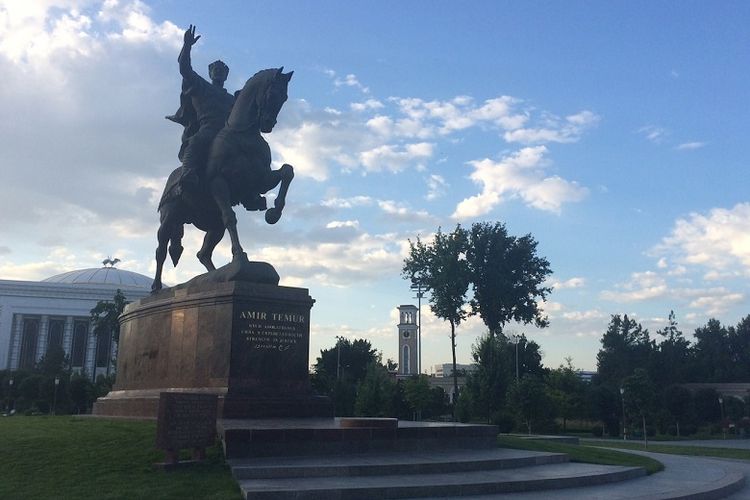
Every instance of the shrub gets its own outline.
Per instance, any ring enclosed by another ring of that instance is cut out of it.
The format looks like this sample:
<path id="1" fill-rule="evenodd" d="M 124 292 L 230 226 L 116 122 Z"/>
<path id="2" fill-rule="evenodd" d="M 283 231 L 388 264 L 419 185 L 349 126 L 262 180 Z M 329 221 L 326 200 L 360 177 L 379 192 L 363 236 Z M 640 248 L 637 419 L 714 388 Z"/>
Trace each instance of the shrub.
<path id="1" fill-rule="evenodd" d="M 592 434 L 596 437 L 603 437 L 604 432 L 604 428 L 600 425 L 594 425 L 591 429 Z"/>

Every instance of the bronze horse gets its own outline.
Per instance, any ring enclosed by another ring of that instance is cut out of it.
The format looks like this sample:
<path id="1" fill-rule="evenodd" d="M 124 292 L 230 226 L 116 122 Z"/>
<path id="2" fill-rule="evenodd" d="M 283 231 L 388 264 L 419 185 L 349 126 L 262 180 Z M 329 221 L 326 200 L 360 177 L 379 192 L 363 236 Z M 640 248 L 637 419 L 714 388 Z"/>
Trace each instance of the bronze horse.
<path id="1" fill-rule="evenodd" d="M 156 257 L 157 266 L 152 291 L 162 289 L 162 271 L 169 243 L 169 254 L 176 267 L 183 250 L 181 240 L 184 233 L 184 224 L 192 224 L 206 233 L 197 257 L 209 272 L 216 269 L 211 259 L 213 250 L 223 237 L 225 230 L 229 232 L 233 258 L 243 255 L 237 231 L 237 219 L 232 207 L 241 203 L 248 210 L 266 210 L 265 219 L 268 224 L 275 224 L 281 216 L 288 188 L 294 175 L 293 166 L 285 164 L 277 170 L 272 170 L 270 148 L 260 133 L 270 133 L 276 123 L 278 114 L 287 98 L 287 88 L 293 72 L 283 74 L 283 67 L 262 70 L 249 79 L 238 94 L 226 124 L 213 141 L 199 192 L 196 196 L 185 196 L 179 187 L 183 167 L 178 167 L 169 176 L 159 205 L 160 219 Z M 281 183 L 273 208 L 266 209 L 264 194 Z"/>

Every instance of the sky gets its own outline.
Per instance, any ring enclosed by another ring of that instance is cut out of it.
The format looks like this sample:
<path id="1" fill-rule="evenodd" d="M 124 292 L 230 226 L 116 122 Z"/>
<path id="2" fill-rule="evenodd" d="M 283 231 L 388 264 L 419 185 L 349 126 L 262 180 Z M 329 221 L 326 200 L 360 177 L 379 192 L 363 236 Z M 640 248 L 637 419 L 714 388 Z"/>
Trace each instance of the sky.
<path id="1" fill-rule="evenodd" d="M 417 303 L 400 273 L 410 240 L 478 222 L 503 222 L 512 235 L 532 234 L 554 273 L 548 283 L 555 288 L 542 305 L 551 323 L 545 330 L 517 324 L 507 327 L 541 344 L 545 366 L 556 367 L 569 356 L 577 369 L 594 370 L 600 338 L 613 314 L 629 314 L 656 336 L 672 309 L 688 338 L 711 318 L 733 325 L 750 312 L 750 206 L 747 141 L 750 130 L 750 3 L 737 1 L 650 2 L 360 1 L 0 0 L 0 165 L 0 279 L 37 280 L 74 269 L 96 267 L 108 256 L 120 258 L 119 268 L 152 276 L 158 223 L 157 205 L 167 176 L 178 164 L 181 128 L 163 118 L 178 108 L 180 83 L 177 58 L 187 26 L 194 23 L 201 38 L 193 49 L 193 67 L 205 77 L 209 63 L 219 57 L 231 67 L 226 87 L 233 92 L 259 69 L 283 66 L 294 73 L 277 127 L 267 136 L 275 168 L 290 162 L 296 173 L 281 222 L 269 227 L 258 213 L 238 209 L 240 238 L 251 260 L 268 261 L 279 271 L 282 285 L 308 288 L 315 301 L 311 323 L 311 361 L 338 336 L 367 339 L 387 358 L 397 359 L 396 305 Z M 423 302 L 422 371 L 450 360 L 450 326 L 433 316 Z M 185 251 L 178 267 L 165 266 L 164 282 L 176 285 L 204 271 L 195 257 L 203 235 L 189 225 L 184 241 Z M 457 328 L 457 361 L 470 362 L 473 343 L 486 329 L 473 317 Z M 217 266 L 232 259 L 227 236 L 214 253 Z"/>

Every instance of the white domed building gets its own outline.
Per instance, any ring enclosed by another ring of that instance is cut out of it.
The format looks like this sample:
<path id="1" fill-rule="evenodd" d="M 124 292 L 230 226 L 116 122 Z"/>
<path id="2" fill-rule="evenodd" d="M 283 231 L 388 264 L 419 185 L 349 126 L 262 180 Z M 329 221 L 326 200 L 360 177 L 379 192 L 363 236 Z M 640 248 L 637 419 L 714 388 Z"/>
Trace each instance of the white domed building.
<path id="1" fill-rule="evenodd" d="M 110 339 L 94 335 L 90 319 L 90 311 L 101 300 L 112 300 L 117 290 L 121 290 L 129 302 L 145 297 L 150 293 L 152 278 L 114 267 L 114 262 L 107 259 L 104 267 L 77 270 L 53 276 L 38 282 L 10 280 L 0 280 L 0 369 L 20 370 L 31 369 L 45 354 L 50 346 L 61 346 L 68 356 L 74 371 L 84 371 L 94 379 L 99 374 L 107 373 L 116 348 Z"/>

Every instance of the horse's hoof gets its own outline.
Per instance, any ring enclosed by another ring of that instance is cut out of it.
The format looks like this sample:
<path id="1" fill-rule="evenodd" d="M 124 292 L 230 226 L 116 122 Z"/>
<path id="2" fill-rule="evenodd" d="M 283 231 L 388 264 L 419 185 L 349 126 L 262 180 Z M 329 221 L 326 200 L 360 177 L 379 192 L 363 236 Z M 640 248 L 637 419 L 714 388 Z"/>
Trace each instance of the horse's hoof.
<path id="1" fill-rule="evenodd" d="M 265 221 L 269 224 L 275 224 L 280 218 L 282 214 L 281 210 L 275 207 L 268 209 L 265 213 Z"/>

